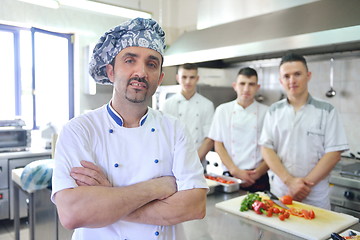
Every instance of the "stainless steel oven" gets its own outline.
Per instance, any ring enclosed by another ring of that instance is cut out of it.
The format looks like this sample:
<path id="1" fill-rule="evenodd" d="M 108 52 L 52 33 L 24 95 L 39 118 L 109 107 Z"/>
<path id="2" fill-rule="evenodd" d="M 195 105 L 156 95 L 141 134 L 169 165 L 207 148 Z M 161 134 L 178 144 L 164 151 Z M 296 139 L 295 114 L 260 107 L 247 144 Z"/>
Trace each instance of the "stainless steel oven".
<path id="1" fill-rule="evenodd" d="M 197 92 L 208 99 L 213 102 L 215 108 L 221 104 L 227 102 L 231 101 L 236 99 L 236 93 L 232 87 L 218 86 L 203 85 L 199 84 L 197 87 Z M 163 86 L 159 86 L 152 98 L 152 108 L 161 110 L 164 102 L 167 99 L 181 90 L 181 85 L 165 85 Z"/>
<path id="2" fill-rule="evenodd" d="M 16 119 L 14 120 L 0 120 L 0 152 L 4 152 L 23 151 L 29 148 L 31 144 L 31 130 L 25 129 L 22 128 L 25 126 L 25 122 L 20 119 Z"/>
<path id="3" fill-rule="evenodd" d="M 25 150 L 29 148 L 31 144 L 31 130 L 21 129 L 9 129 L 3 128 L 1 129 L 0 130 L 0 152 L 9 151 L 21 151 Z"/>
<path id="4" fill-rule="evenodd" d="M 330 197 L 331 207 L 333 211 L 339 212 L 351 215 L 355 217 L 360 218 L 360 161 L 354 157 L 355 158 L 349 159 L 342 159 L 337 166 L 331 173 L 329 181 L 332 187 L 331 188 Z"/>

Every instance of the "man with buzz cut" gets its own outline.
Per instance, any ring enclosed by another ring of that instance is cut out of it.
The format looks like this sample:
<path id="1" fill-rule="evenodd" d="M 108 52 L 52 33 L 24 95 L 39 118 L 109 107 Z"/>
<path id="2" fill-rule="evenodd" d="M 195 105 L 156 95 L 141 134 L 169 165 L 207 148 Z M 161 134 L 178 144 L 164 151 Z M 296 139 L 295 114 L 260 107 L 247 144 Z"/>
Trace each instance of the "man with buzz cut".
<path id="1" fill-rule="evenodd" d="M 233 101 L 219 105 L 216 109 L 210 132 L 208 137 L 215 141 L 215 150 L 218 154 L 222 163 L 223 174 L 229 176 L 237 178 L 242 180 L 241 189 L 252 192 L 269 190 L 269 181 L 267 172 L 268 168 L 261 155 L 260 148 L 258 142 L 262 129 L 264 117 L 268 107 L 256 101 L 255 96 L 260 87 L 258 83 L 258 76 L 256 70 L 246 66 L 239 71 L 235 82 L 231 83 L 233 88 L 237 94 L 237 98 Z"/>
<path id="2" fill-rule="evenodd" d="M 268 166 L 274 174 L 271 180 L 271 191 L 279 196 L 290 195 L 295 200 L 330 210 L 329 193 L 330 189 L 328 180 L 330 172 L 340 159 L 340 154 L 349 148 L 341 119 L 335 108 L 329 103 L 311 96 L 308 89 L 308 84 L 311 79 L 312 75 L 308 68 L 306 60 L 303 56 L 293 53 L 289 53 L 282 57 L 279 70 L 280 74 L 280 82 L 288 97 L 270 106 L 264 121 L 264 125 L 260 141 L 263 156 Z"/>
<path id="3" fill-rule="evenodd" d="M 211 124 L 214 112 L 214 106 L 211 101 L 197 92 L 197 85 L 199 81 L 198 66 L 193 63 L 186 63 L 179 66 L 176 77 L 177 82 L 181 85 L 181 91 L 167 99 L 162 107 L 162 111 L 171 115 L 177 118 L 184 123 L 192 136 L 196 148 L 200 159 L 204 161 L 206 155 L 213 147 L 213 141 L 207 137 Z M 205 164 L 205 161 L 202 162 Z"/>

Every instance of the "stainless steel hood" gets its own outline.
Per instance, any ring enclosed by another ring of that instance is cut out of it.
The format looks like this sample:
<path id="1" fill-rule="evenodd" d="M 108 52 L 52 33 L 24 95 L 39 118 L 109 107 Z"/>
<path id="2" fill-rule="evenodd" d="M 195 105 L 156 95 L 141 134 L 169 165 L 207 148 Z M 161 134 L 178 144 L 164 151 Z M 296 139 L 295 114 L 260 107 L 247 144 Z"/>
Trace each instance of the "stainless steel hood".
<path id="1" fill-rule="evenodd" d="M 360 0 L 322 0 L 311 3 L 255 17 L 245 19 L 205 29 L 185 33 L 165 51 L 165 57 L 164 66 L 173 66 L 188 62 L 196 62 L 203 66 L 223 67 L 230 63 L 279 57 L 290 50 L 306 55 L 347 51 L 360 50 Z"/>

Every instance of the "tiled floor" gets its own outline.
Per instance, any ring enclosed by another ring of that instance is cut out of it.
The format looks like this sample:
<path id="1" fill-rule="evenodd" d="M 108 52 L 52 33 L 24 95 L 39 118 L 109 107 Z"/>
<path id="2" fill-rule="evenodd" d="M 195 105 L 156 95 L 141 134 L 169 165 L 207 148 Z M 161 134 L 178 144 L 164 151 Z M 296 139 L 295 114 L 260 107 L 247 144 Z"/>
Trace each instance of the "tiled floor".
<path id="1" fill-rule="evenodd" d="M 0 220 L 0 240 L 13 240 L 15 239 L 14 228 L 14 224 L 13 220 Z M 22 219 L 21 220 L 20 240 L 29 240 L 29 232 L 26 218 Z"/>

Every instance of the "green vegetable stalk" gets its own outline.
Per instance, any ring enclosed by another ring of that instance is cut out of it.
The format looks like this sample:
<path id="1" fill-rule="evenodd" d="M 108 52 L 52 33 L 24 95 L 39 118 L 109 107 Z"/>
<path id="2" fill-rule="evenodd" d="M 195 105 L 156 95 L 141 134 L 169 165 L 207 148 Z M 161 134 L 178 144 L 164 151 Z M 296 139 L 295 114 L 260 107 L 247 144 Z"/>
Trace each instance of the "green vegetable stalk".
<path id="1" fill-rule="evenodd" d="M 241 204 L 240 211 L 247 211 L 251 209 L 252 209 L 252 205 L 256 200 L 261 201 L 261 198 L 258 193 L 248 193 L 246 197 L 244 199 Z"/>

